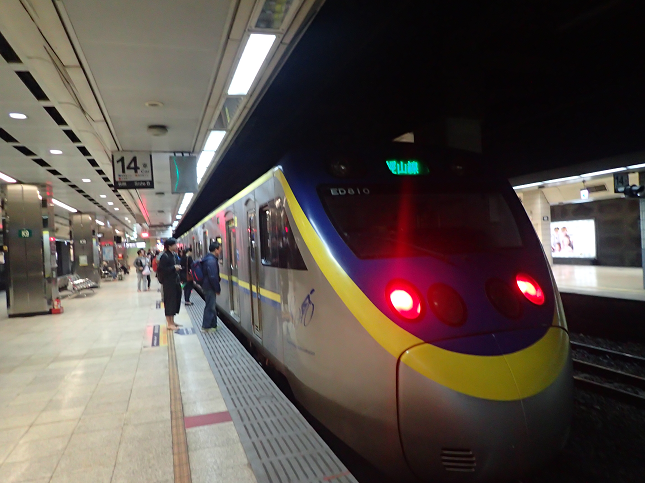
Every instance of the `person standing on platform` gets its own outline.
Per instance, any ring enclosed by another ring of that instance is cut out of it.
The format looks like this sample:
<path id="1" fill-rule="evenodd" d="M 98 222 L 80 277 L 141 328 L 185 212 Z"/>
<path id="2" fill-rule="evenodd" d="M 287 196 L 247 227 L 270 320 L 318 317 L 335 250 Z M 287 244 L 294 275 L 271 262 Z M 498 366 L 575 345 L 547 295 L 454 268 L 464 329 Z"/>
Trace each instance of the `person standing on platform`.
<path id="1" fill-rule="evenodd" d="M 175 238 L 169 238 L 164 243 L 164 251 L 159 259 L 157 267 L 157 275 L 162 287 L 163 299 L 168 331 L 180 328 L 174 321 L 174 316 L 179 313 L 181 302 L 181 288 L 179 272 L 181 268 L 179 261 L 176 257 L 177 247 Z"/>
<path id="2" fill-rule="evenodd" d="M 202 327 L 202 331 L 211 331 L 216 329 L 217 327 L 216 296 L 220 294 L 220 285 L 219 266 L 218 262 L 221 250 L 221 245 L 217 242 L 212 242 L 209 246 L 209 253 L 202 259 L 203 281 L 202 286 L 205 297 L 205 304 Z"/>
<path id="3" fill-rule="evenodd" d="M 191 269 L 193 262 L 192 251 L 189 246 L 185 251 L 181 259 L 181 280 L 184 285 L 184 293 L 185 305 L 189 306 L 194 304 L 190 300 L 191 293 L 193 288 L 193 278 L 192 274 Z"/>
<path id="4" fill-rule="evenodd" d="M 150 276 L 150 271 L 149 262 L 147 258 L 144 254 L 144 250 L 140 249 L 137 253 L 137 257 L 134 262 L 135 267 L 137 275 L 137 282 L 138 292 L 146 291 L 146 276 Z"/>

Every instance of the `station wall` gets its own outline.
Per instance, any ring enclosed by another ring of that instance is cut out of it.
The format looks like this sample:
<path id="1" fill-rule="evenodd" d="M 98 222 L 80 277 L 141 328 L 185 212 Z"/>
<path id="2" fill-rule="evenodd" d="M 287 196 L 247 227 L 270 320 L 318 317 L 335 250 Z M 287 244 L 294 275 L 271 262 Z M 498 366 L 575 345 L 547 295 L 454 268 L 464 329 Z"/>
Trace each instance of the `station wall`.
<path id="1" fill-rule="evenodd" d="M 551 221 L 567 221 L 585 219 L 595 219 L 596 235 L 597 265 L 624 267 L 642 267 L 639 200 L 623 199 L 612 199 L 583 203 L 551 205 Z M 579 264 L 583 261 L 570 259 L 554 259 L 555 264 Z"/>

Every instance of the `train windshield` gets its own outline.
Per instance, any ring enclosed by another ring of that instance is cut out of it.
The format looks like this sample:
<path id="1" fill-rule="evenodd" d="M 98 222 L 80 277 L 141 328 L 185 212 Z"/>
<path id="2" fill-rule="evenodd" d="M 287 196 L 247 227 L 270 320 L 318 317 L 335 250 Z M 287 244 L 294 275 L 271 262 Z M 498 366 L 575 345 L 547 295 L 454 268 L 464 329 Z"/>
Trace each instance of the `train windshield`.
<path id="1" fill-rule="evenodd" d="M 324 205 L 333 224 L 353 252 L 361 259 L 417 256 L 462 254 L 522 248 L 522 240 L 518 226 L 510 208 L 502 193 L 498 191 L 443 189 L 404 189 L 400 187 L 384 186 L 326 187 L 318 189 Z"/>

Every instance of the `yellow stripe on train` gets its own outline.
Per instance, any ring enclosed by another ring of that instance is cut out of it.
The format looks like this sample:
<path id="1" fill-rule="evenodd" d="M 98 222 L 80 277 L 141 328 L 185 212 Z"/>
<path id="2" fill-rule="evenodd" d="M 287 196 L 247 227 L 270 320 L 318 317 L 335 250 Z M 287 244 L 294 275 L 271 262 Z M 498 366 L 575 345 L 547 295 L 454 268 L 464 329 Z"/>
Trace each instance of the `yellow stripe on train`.
<path id="1" fill-rule="evenodd" d="M 402 361 L 420 374 L 448 388 L 476 397 L 493 400 L 515 400 L 532 396 L 541 392 L 554 382 L 563 369 L 568 358 L 568 336 L 562 329 L 554 327 L 548 330 L 544 337 L 531 346 L 515 353 L 498 356 L 480 356 L 453 352 L 428 344 L 397 325 L 378 309 L 348 275 L 333 257 L 302 210 L 281 170 L 276 170 L 275 177 L 280 182 L 285 193 L 286 204 L 290 210 L 296 225 L 316 263 L 340 298 L 363 327 L 384 349 L 397 359 L 408 349 L 414 346 L 423 345 L 422 357 L 403 357 Z M 498 384 L 507 374 L 511 366 L 516 385 Z M 557 311 L 554 315 L 554 325 L 557 325 Z"/>

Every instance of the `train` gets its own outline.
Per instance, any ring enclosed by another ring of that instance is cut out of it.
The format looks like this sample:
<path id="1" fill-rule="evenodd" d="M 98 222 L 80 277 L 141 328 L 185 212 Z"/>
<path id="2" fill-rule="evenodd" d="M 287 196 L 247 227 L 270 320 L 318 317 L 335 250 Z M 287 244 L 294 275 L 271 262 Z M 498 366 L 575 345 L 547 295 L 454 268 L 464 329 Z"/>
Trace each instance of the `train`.
<path id="1" fill-rule="evenodd" d="M 222 290 L 217 299 L 218 311 L 241 331 L 269 363 L 285 376 L 298 402 L 325 427 L 381 471 L 402 482 L 447 481 L 508 481 L 534 471 L 556 456 L 566 443 L 572 415 L 573 382 L 568 331 L 560 296 L 539 239 L 521 203 L 506 179 L 493 173 L 481 156 L 459 150 L 422 148 L 405 142 L 365 148 L 303 149 L 284 156 L 279 163 L 179 237 L 180 244 L 193 247 L 197 257 L 204 255 L 210 242 L 221 241 L 223 248 L 220 260 Z"/>

